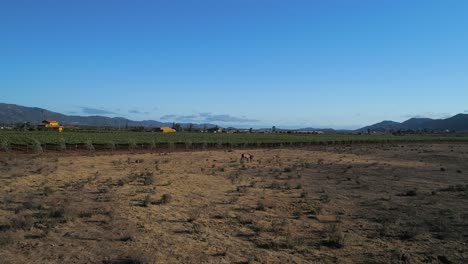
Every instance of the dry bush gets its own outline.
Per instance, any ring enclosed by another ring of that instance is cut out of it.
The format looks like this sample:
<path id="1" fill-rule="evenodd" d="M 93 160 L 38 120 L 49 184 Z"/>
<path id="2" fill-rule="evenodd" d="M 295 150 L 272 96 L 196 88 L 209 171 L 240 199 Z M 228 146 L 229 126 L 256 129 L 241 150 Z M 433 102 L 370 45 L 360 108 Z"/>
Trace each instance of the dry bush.
<path id="1" fill-rule="evenodd" d="M 35 154 L 39 154 L 43 153 L 43 149 L 41 144 L 38 140 L 34 140 L 33 145 L 33 151 Z"/>
<path id="2" fill-rule="evenodd" d="M 98 188 L 98 192 L 101 193 L 108 193 L 110 190 L 110 186 L 106 185 L 102 185 L 104 186 L 99 186 Z"/>
<path id="3" fill-rule="evenodd" d="M 277 181 L 273 181 L 270 186 L 271 189 L 281 189 L 281 184 Z"/>
<path id="4" fill-rule="evenodd" d="M 265 200 L 258 200 L 257 203 L 256 210 L 265 211 L 266 209 L 266 205 Z"/>
<path id="5" fill-rule="evenodd" d="M 10 143 L 6 140 L 5 139 L 1 141 L 1 145 L 0 146 L 2 150 L 6 152 L 10 152 L 11 148 L 11 147 Z"/>
<path id="6" fill-rule="evenodd" d="M 319 200 L 323 203 L 329 203 L 331 200 L 328 194 L 322 194 L 321 196 L 320 194 Z"/>
<path id="7" fill-rule="evenodd" d="M 152 202 L 152 200 L 151 195 L 147 194 L 144 198 L 142 202 L 142 206 L 144 207 L 148 207 Z"/>
<path id="8" fill-rule="evenodd" d="M 200 207 L 195 207 L 188 211 L 188 215 L 187 220 L 189 222 L 193 222 L 197 220 L 201 216 L 203 209 Z"/>
<path id="9" fill-rule="evenodd" d="M 293 212 L 293 216 L 294 218 L 299 219 L 302 215 L 302 209 L 300 208 L 295 208 Z"/>
<path id="10" fill-rule="evenodd" d="M 15 215 L 10 218 L 9 225 L 12 229 L 17 230 L 21 229 L 24 230 L 30 230 L 33 226 L 35 222 L 33 217 L 30 215 L 22 214 L 19 214 Z"/>
<path id="11" fill-rule="evenodd" d="M 345 246 L 345 239 L 346 237 L 342 229 L 341 224 L 332 224 L 327 228 L 326 233 L 326 240 L 324 241 L 324 245 L 334 248 L 341 248 Z"/>
<path id="12" fill-rule="evenodd" d="M 162 204 L 166 204 L 170 202 L 171 200 L 172 202 L 172 196 L 169 194 L 163 194 L 161 197 L 156 203 L 160 205 Z"/>
<path id="13" fill-rule="evenodd" d="M 153 185 L 155 182 L 155 177 L 153 173 L 151 172 L 146 172 L 143 178 L 144 180 L 144 182 L 143 182 L 145 186 L 149 185 Z"/>
<path id="14" fill-rule="evenodd" d="M 237 190 L 238 193 L 247 193 L 248 189 L 246 186 L 237 186 L 236 190 Z"/>

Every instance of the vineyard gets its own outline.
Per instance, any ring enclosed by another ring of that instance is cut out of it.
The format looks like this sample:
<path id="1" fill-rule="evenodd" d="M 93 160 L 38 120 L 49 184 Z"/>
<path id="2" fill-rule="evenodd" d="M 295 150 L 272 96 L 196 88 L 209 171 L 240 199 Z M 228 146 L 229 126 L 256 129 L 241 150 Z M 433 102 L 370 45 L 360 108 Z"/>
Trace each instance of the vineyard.
<path id="1" fill-rule="evenodd" d="M 468 135 L 403 135 L 397 136 L 389 134 L 364 135 L 352 134 L 309 134 L 247 133 L 222 134 L 206 133 L 168 133 L 142 132 L 68 132 L 63 133 L 36 131 L 24 132 L 12 131 L 2 131 L 0 134 L 0 142 L 4 148 L 11 146 L 46 145 L 60 145 L 64 146 L 75 145 L 137 146 L 149 145 L 154 146 L 166 145 L 170 144 L 175 145 L 185 144 L 183 145 L 208 146 L 216 145 L 235 146 L 253 146 L 313 144 L 340 144 L 363 143 L 410 142 L 468 142 Z"/>

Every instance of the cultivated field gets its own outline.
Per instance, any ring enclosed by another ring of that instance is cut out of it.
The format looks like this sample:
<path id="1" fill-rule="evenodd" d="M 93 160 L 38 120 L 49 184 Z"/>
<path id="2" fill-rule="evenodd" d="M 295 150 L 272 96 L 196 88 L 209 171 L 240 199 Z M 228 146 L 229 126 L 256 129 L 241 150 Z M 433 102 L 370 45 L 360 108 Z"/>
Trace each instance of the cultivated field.
<path id="1" fill-rule="evenodd" d="M 389 143 L 368 145 L 358 144 L 291 148 L 232 150 L 228 149 L 161 153 L 112 154 L 101 152 L 85 154 L 60 152 L 36 154 L 0 153 L 0 258 L 2 263 L 468 263 L 468 143 Z M 240 162 L 241 153 L 254 154 L 253 162 Z"/>
<path id="2" fill-rule="evenodd" d="M 31 153 L 49 150 L 54 151 L 98 150 L 112 151 L 117 150 L 167 150 L 172 151 L 176 149 L 202 149 L 256 147 L 320 145 L 332 145 L 366 143 L 417 142 L 468 142 L 468 134 L 413 134 L 403 135 L 381 134 L 297 134 L 275 133 L 191 133 L 187 132 L 167 133 L 145 132 L 111 131 L 94 132 L 90 131 L 78 132 L 69 131 L 62 133 L 50 131 L 0 131 L 0 151 L 16 150 Z"/>

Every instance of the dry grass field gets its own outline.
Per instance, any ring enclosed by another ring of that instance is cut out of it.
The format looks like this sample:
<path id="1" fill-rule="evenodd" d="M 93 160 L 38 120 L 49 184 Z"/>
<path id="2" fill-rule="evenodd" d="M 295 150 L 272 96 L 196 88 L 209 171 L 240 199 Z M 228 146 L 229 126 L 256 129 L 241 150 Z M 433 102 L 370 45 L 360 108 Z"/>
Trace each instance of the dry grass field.
<path id="1" fill-rule="evenodd" d="M 5 263 L 468 263 L 468 144 L 425 144 L 360 145 L 299 148 L 237 150 L 222 150 L 142 154 L 116 153 L 31 155 L 2 153 L 0 159 L 0 262 Z M 253 162 L 240 162 L 241 153 L 254 154 Z"/>

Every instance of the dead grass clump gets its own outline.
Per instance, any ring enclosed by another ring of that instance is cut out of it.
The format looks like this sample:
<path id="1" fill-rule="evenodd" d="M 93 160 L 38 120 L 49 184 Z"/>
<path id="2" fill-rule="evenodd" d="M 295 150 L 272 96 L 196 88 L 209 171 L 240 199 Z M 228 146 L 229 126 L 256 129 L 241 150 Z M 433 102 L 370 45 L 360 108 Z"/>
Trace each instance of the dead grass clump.
<path id="1" fill-rule="evenodd" d="M 329 203 L 331 200 L 328 194 L 322 194 L 321 196 L 320 194 L 319 200 L 323 203 Z"/>
<path id="2" fill-rule="evenodd" d="M 35 222 L 33 217 L 31 215 L 19 214 L 18 215 L 14 215 L 14 216 L 10 218 L 9 224 L 12 229 L 17 230 L 21 229 L 24 230 L 30 230 L 33 226 Z"/>
<path id="3" fill-rule="evenodd" d="M 42 204 L 36 199 L 32 198 L 33 197 L 29 197 L 22 203 L 22 207 L 23 209 L 32 210 L 39 210 L 43 208 Z"/>
<path id="4" fill-rule="evenodd" d="M 33 151 L 35 154 L 39 154 L 43 153 L 43 149 L 41 144 L 38 140 L 34 140 L 33 145 Z"/>
<path id="5" fill-rule="evenodd" d="M 116 258 L 110 259 L 112 258 L 107 258 L 102 261 L 103 264 L 146 264 L 151 263 L 147 258 L 138 254 L 134 254 L 136 255 L 122 257 L 120 258 Z"/>
<path id="6" fill-rule="evenodd" d="M 414 189 L 408 190 L 405 194 L 405 196 L 417 196 L 417 190 L 415 187 Z"/>
<path id="7" fill-rule="evenodd" d="M 0 248 L 8 245 L 14 242 L 14 240 L 11 234 L 11 232 L 0 232 Z"/>
<path id="8" fill-rule="evenodd" d="M 282 188 L 280 182 L 276 181 L 273 181 L 270 186 L 271 189 L 280 189 Z"/>
<path id="9" fill-rule="evenodd" d="M 94 212 L 92 211 L 82 211 L 78 213 L 78 217 L 81 218 L 89 218 L 93 216 Z"/>
<path id="10" fill-rule="evenodd" d="M 239 196 L 233 196 L 229 197 L 229 198 L 226 203 L 228 204 L 232 204 L 236 203 L 239 199 Z"/>
<path id="11" fill-rule="evenodd" d="M 161 205 L 163 204 L 166 204 L 172 201 L 172 196 L 169 194 L 163 194 L 160 199 L 155 203 Z"/>
<path id="12" fill-rule="evenodd" d="M 132 152 L 137 148 L 137 144 L 135 140 L 133 139 L 128 142 L 128 147 L 131 152 Z"/>
<path id="13" fill-rule="evenodd" d="M 198 207 L 196 207 L 189 210 L 188 214 L 187 221 L 191 223 L 192 222 L 196 221 L 201 216 L 202 212 L 202 208 Z"/>
<path id="14" fill-rule="evenodd" d="M 102 185 L 104 186 L 99 186 L 98 191 L 100 193 L 108 193 L 110 191 L 110 187 L 106 185 Z"/>
<path id="15" fill-rule="evenodd" d="M 10 152 L 11 148 L 11 147 L 10 143 L 6 140 L 2 140 L 0 146 L 2 150 L 6 152 Z"/>
<path id="16" fill-rule="evenodd" d="M 107 145 L 107 149 L 111 150 L 109 151 L 114 151 L 116 148 L 116 146 L 114 142 L 109 142 Z"/>
<path id="17" fill-rule="evenodd" d="M 148 207 L 152 202 L 152 200 L 151 195 L 147 194 L 147 196 L 146 194 L 142 202 L 142 206 L 144 207 Z"/>
<path id="18" fill-rule="evenodd" d="M 451 185 L 446 188 L 441 189 L 438 191 L 447 192 L 463 192 L 468 190 L 468 184 L 466 185 L 458 184 L 460 185 Z"/>
<path id="19" fill-rule="evenodd" d="M 341 248 L 345 246 L 345 235 L 340 224 L 332 224 L 327 228 L 326 233 L 326 240 L 324 241 L 324 245 L 333 248 Z"/>
<path id="20" fill-rule="evenodd" d="M 91 140 L 87 140 L 85 144 L 86 149 L 90 155 L 93 154 L 94 154 L 95 150 L 95 148 Z"/>
<path id="21" fill-rule="evenodd" d="M 266 209 L 266 204 L 264 200 L 258 200 L 257 203 L 256 210 L 263 211 L 267 210 Z"/>
<path id="22" fill-rule="evenodd" d="M 247 193 L 248 189 L 246 186 L 237 186 L 237 189 L 236 189 L 238 193 Z"/>
<path id="23" fill-rule="evenodd" d="M 300 219 L 302 215 L 302 210 L 301 208 L 297 208 L 295 209 L 294 209 L 293 213 L 293 217 L 296 219 Z"/>
<path id="24" fill-rule="evenodd" d="M 155 178 L 153 173 L 151 172 L 146 172 L 143 178 L 144 181 L 143 182 L 145 186 L 152 185 L 155 183 Z"/>

